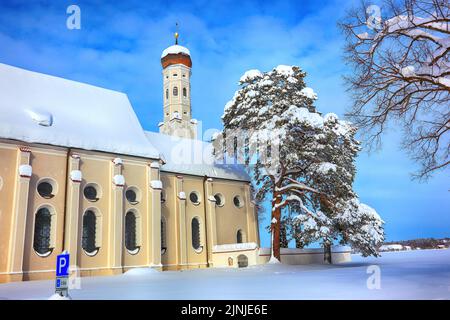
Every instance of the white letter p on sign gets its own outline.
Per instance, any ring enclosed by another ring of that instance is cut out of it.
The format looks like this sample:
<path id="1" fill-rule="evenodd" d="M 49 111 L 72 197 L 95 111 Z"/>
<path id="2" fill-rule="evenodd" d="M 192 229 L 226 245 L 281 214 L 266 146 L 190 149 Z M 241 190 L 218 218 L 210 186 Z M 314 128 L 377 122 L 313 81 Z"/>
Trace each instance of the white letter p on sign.
<path id="1" fill-rule="evenodd" d="M 58 274 L 61 274 L 64 269 L 67 265 L 67 259 L 64 257 L 60 258 L 60 260 Z"/>

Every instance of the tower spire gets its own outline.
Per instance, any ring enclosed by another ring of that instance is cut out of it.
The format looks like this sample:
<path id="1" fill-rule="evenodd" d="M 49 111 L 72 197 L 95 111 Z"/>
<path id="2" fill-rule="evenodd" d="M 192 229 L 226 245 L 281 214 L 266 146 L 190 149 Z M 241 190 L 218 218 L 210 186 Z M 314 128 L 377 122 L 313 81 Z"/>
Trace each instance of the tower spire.
<path id="1" fill-rule="evenodd" d="M 178 30 L 178 22 L 176 22 L 176 31 L 174 35 L 175 39 L 175 45 L 178 45 L 178 39 L 179 35 Z"/>

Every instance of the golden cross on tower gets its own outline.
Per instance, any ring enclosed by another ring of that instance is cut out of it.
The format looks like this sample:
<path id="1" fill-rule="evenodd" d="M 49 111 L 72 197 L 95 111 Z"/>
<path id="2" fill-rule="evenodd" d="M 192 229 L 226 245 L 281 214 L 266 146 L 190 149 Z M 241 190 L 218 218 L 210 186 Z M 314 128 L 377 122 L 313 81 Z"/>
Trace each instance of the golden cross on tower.
<path id="1" fill-rule="evenodd" d="M 175 44 L 178 45 L 178 39 L 179 35 L 178 30 L 178 22 L 176 22 L 176 31 L 174 35 L 175 37 Z"/>

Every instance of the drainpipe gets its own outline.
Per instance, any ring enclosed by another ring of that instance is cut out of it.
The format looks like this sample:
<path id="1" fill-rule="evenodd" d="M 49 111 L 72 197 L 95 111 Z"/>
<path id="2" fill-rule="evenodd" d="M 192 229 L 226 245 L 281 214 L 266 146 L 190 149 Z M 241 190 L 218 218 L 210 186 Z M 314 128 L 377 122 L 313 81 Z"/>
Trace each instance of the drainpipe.
<path id="1" fill-rule="evenodd" d="M 66 179 L 65 183 L 64 202 L 64 210 L 63 221 L 62 242 L 62 251 L 69 249 L 65 247 L 66 227 L 67 204 L 68 194 L 68 185 L 70 182 L 70 178 L 68 175 L 70 156 L 72 149 L 73 148 L 69 148 L 67 149 L 66 158 L 65 179 Z"/>

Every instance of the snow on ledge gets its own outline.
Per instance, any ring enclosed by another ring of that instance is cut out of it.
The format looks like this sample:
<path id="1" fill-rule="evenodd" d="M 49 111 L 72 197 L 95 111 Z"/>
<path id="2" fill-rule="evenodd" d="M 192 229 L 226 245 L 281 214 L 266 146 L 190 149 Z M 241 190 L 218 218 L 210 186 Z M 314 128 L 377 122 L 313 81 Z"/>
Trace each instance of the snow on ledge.
<path id="1" fill-rule="evenodd" d="M 117 157 L 113 159 L 113 163 L 116 165 L 123 165 L 123 160 L 121 158 Z"/>
<path id="2" fill-rule="evenodd" d="M 31 177 L 32 175 L 32 169 L 31 165 L 25 164 L 19 166 L 19 175 L 22 177 Z"/>
<path id="3" fill-rule="evenodd" d="M 70 179 L 74 182 L 81 182 L 82 180 L 82 172 L 79 170 L 72 170 L 70 173 Z"/>
<path id="4" fill-rule="evenodd" d="M 123 186 L 125 183 L 125 179 L 123 175 L 115 175 L 113 178 L 113 183 L 117 186 Z"/>
<path id="5" fill-rule="evenodd" d="M 251 242 L 246 243 L 227 244 L 221 245 L 215 245 L 213 248 L 213 252 L 217 253 L 222 252 L 236 251 L 253 250 L 257 248 L 258 247 L 256 243 L 252 242 Z"/>
<path id="6" fill-rule="evenodd" d="M 162 182 L 159 180 L 152 180 L 150 184 L 152 189 L 162 189 L 163 185 L 162 187 Z"/>
<path id="7" fill-rule="evenodd" d="M 151 168 L 159 169 L 160 167 L 159 162 L 155 161 L 153 161 L 150 165 Z"/>

